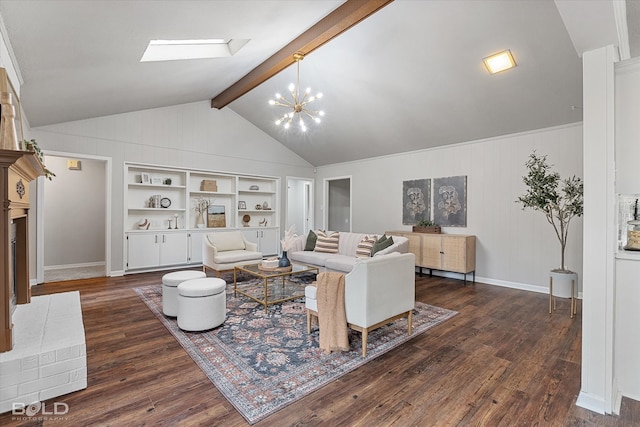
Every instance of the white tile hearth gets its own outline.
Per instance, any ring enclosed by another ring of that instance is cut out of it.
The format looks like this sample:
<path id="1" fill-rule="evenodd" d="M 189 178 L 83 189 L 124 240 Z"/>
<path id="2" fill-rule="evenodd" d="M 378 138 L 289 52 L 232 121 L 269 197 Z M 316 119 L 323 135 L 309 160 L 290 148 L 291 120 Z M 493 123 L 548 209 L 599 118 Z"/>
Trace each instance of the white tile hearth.
<path id="1" fill-rule="evenodd" d="M 86 345 L 79 292 L 75 291 L 44 296 L 33 297 L 30 304 L 18 305 L 13 315 L 13 333 L 14 345 L 12 351 L 0 353 L 0 413 L 11 411 L 14 403 L 26 405 L 36 402 L 54 398 L 87 387 Z"/>

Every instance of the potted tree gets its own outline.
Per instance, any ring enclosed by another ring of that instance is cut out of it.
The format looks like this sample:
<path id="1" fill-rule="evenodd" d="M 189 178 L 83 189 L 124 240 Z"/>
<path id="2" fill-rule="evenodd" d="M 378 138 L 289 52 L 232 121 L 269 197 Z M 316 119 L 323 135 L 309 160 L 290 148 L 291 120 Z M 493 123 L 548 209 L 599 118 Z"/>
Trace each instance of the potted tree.
<path id="1" fill-rule="evenodd" d="M 515 202 L 521 204 L 523 209 L 529 208 L 543 213 L 548 221 L 553 227 L 560 244 L 560 267 L 552 270 L 551 275 L 553 282 L 553 295 L 566 298 L 573 297 L 571 293 L 571 280 L 577 280 L 577 274 L 565 267 L 565 253 L 570 223 L 573 218 L 583 216 L 583 180 L 579 177 L 573 176 L 569 178 L 561 179 L 559 173 L 551 170 L 551 166 L 547 162 L 547 155 L 539 156 L 534 151 L 526 162 L 527 174 L 523 177 L 523 181 L 527 187 L 525 194 L 519 197 Z"/>

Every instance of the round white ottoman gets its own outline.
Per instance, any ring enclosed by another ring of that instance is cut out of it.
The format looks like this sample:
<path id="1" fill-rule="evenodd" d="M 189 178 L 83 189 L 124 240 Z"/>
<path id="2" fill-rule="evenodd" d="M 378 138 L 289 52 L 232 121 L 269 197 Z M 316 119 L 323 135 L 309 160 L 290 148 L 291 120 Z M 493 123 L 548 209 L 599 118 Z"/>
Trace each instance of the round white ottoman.
<path id="1" fill-rule="evenodd" d="M 185 270 L 183 271 L 178 271 L 166 274 L 162 277 L 162 305 L 163 313 L 167 316 L 176 317 L 178 312 L 177 297 L 177 286 L 184 281 L 194 279 L 207 277 L 203 271 L 189 270 Z"/>
<path id="2" fill-rule="evenodd" d="M 179 284 L 177 288 L 178 292 L 178 311 L 177 322 L 180 329 L 187 331 L 202 331 L 214 328 L 223 323 L 226 317 L 226 283 L 223 279 L 217 278 L 200 278 L 186 281 Z"/>

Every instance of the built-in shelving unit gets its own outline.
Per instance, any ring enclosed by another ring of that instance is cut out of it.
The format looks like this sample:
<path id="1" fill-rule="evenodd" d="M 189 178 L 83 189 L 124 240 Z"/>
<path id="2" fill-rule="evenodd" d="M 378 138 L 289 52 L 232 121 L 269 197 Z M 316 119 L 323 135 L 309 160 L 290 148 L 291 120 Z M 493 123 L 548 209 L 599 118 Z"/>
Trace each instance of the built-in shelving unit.
<path id="1" fill-rule="evenodd" d="M 265 256 L 279 253 L 279 178 L 147 165 L 135 163 L 125 163 L 125 210 L 124 214 L 125 232 L 125 271 L 130 272 L 166 268 L 184 264 L 202 264 L 201 243 L 205 233 L 239 229 L 250 240 L 257 243 Z M 209 207 L 203 215 L 195 209 L 203 203 Z"/>

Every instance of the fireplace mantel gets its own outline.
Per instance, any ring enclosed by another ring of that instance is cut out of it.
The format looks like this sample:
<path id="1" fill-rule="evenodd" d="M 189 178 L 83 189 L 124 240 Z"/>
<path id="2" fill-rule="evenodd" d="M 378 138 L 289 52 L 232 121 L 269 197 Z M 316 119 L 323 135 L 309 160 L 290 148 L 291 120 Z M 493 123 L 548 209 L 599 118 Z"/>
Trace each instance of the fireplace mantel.
<path id="1" fill-rule="evenodd" d="M 29 259 L 28 218 L 30 206 L 29 193 L 29 183 L 41 175 L 45 175 L 44 166 L 36 154 L 30 151 L 0 150 L 0 185 L 2 209 L 0 223 L 0 352 L 10 351 L 13 347 L 11 298 L 12 300 L 14 274 L 16 282 L 16 304 L 30 303 L 29 268 Z M 15 270 L 13 265 L 10 234 L 12 222 L 16 225 Z"/>

